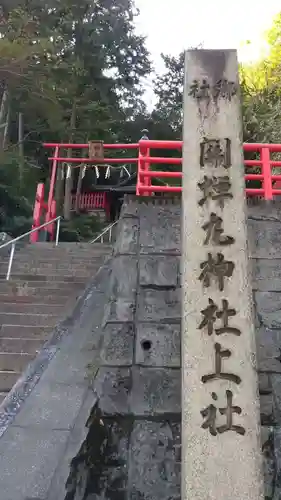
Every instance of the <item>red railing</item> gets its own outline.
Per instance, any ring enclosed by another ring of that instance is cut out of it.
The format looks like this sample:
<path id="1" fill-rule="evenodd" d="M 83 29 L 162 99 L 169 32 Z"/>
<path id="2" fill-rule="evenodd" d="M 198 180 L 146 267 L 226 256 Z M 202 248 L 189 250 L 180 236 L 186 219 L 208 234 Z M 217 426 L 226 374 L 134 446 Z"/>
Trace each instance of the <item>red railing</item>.
<path id="1" fill-rule="evenodd" d="M 76 195 L 72 195 L 72 198 L 71 203 L 72 209 L 74 209 L 77 205 L 80 210 L 91 210 L 102 209 L 106 210 L 107 206 L 107 200 L 106 193 L 104 192 L 97 192 L 93 193 L 83 193 L 80 195 L 78 195 L 78 201 Z"/>
<path id="2" fill-rule="evenodd" d="M 181 185 L 182 174 L 181 170 L 182 158 L 178 157 L 164 157 L 151 155 L 151 149 L 182 151 L 182 141 L 167 141 L 147 140 L 141 139 L 139 143 L 127 144 L 103 144 L 103 150 L 121 150 L 125 151 L 132 150 L 138 151 L 138 156 L 128 158 L 123 154 L 118 158 L 112 158 L 108 157 L 97 159 L 86 157 L 75 157 L 60 156 L 60 150 L 70 149 L 79 150 L 88 149 L 90 144 L 48 143 L 44 144 L 45 148 L 54 149 L 54 155 L 49 158 L 52 163 L 52 169 L 47 204 L 44 200 L 44 184 L 38 184 L 34 207 L 33 228 L 56 217 L 56 206 L 54 198 L 54 192 L 57 170 L 63 163 L 72 164 L 77 167 L 83 164 L 93 165 L 98 164 L 137 164 L 138 172 L 136 194 L 149 196 L 153 193 L 180 193 L 182 189 Z M 260 187 L 250 187 L 246 185 L 246 196 L 257 196 L 271 201 L 275 195 L 281 195 L 281 175 L 272 172 L 273 167 L 281 167 L 281 161 L 272 158 L 270 153 L 281 153 L 281 144 L 257 144 L 245 143 L 243 147 L 244 152 L 256 153 L 257 159 L 245 159 L 244 164 L 247 170 L 245 174 L 245 181 L 259 181 Z M 81 194 L 78 203 L 79 209 L 106 209 L 106 202 L 105 193 Z M 152 165 L 178 165 L 178 171 L 156 170 L 151 169 Z M 165 179 L 162 185 L 152 185 L 152 179 Z M 168 179 L 178 179 L 176 186 L 167 184 Z M 48 225 L 48 230 L 51 240 L 54 235 L 54 228 Z M 38 233 L 34 232 L 32 238 L 37 241 Z M 75 203 L 75 197 L 72 197 L 72 207 Z M 253 172 L 253 167 L 259 172 Z"/>
<path id="3" fill-rule="evenodd" d="M 158 164 L 165 165 L 178 165 L 180 168 L 182 164 L 182 158 L 176 158 L 153 156 L 150 153 L 152 149 L 171 150 L 182 151 L 182 141 L 164 141 L 142 140 L 139 143 L 138 174 L 136 191 L 137 195 L 148 196 L 155 192 L 170 193 L 175 193 L 183 191 L 181 185 L 152 185 L 152 179 L 182 179 L 182 171 L 151 170 L 151 165 Z M 281 195 L 281 175 L 272 173 L 273 167 L 281 167 L 281 161 L 272 159 L 270 153 L 281 153 L 281 144 L 259 144 L 245 143 L 243 146 L 244 152 L 250 152 L 258 154 L 259 158 L 251 160 L 244 160 L 244 164 L 247 169 L 258 168 L 259 172 L 251 172 L 245 174 L 245 181 L 259 181 L 261 186 L 256 188 L 246 187 L 246 195 L 262 197 L 267 200 L 272 200 L 274 195 Z"/>

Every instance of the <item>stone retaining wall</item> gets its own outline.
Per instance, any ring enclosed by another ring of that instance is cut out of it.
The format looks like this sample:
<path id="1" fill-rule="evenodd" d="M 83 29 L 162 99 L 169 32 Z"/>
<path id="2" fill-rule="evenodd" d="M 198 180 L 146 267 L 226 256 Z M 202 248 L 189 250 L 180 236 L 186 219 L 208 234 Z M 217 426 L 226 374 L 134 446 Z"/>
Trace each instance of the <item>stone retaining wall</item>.
<path id="1" fill-rule="evenodd" d="M 265 472 L 265 499 L 270 500 L 279 500 L 281 496 L 281 206 L 277 203 L 268 204 L 264 202 L 254 207 L 249 207 L 248 222 L 249 249 L 252 260 L 253 274 L 252 278 L 255 309 L 257 356 L 259 373 L 260 393 L 262 436 L 262 445 L 264 454 Z"/>
<path id="2" fill-rule="evenodd" d="M 134 201 L 124 206 L 120 222 L 109 286 L 108 302 L 104 319 L 104 339 L 101 351 L 101 364 L 95 385 L 99 400 L 99 406 L 105 426 L 108 430 L 108 441 L 119 439 L 112 466 L 107 467 L 108 453 L 102 459 L 104 466 L 101 477 L 107 477 L 107 498 L 111 498 L 109 491 L 119 491 L 118 499 L 128 498 L 136 500 L 157 498 L 167 500 L 180 498 L 180 390 L 181 385 L 180 370 L 180 205 L 154 206 Z"/>
<path id="3" fill-rule="evenodd" d="M 180 287 L 181 208 L 178 200 L 155 199 L 148 201 L 131 197 L 125 202 L 119 224 L 108 290 L 108 299 L 104 317 L 104 332 L 101 350 L 101 364 L 94 386 L 98 399 L 98 420 L 104 431 L 104 437 L 96 453 L 88 490 L 89 496 L 84 496 L 83 500 L 102 498 L 120 500 L 180 500 L 180 437 L 181 403 L 180 344 L 181 301 Z M 265 499 L 280 500 L 281 496 L 281 247 L 281 209 L 276 205 L 262 204 L 254 207 L 249 207 L 248 222 L 249 228 L 249 249 L 252 260 L 252 267 L 261 405 L 261 416 L 266 485 Z"/>

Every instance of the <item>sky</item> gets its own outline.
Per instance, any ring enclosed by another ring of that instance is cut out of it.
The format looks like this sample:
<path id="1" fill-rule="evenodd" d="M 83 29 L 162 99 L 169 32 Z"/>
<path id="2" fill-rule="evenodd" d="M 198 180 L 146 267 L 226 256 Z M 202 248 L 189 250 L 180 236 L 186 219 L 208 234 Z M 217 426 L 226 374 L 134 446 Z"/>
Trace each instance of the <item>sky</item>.
<path id="1" fill-rule="evenodd" d="M 135 0 L 136 5 L 141 12 L 136 21 L 137 31 L 147 37 L 147 47 L 150 51 L 156 72 L 161 73 L 163 69 L 160 56 L 161 52 L 172 55 L 177 55 L 181 50 L 193 47 L 198 47 L 201 43 L 205 48 L 222 49 L 238 49 L 238 56 L 241 62 L 245 62 L 257 60 L 266 47 L 263 37 L 265 31 L 269 29 L 276 14 L 281 11 L 281 0 L 260 0 L 259 5 L 257 0 L 162 0 Z M 153 106 L 155 100 L 152 89 L 153 77 L 145 82 L 146 92 L 145 99 L 149 108 Z M 250 45 L 245 44 L 247 40 L 251 41 Z"/>

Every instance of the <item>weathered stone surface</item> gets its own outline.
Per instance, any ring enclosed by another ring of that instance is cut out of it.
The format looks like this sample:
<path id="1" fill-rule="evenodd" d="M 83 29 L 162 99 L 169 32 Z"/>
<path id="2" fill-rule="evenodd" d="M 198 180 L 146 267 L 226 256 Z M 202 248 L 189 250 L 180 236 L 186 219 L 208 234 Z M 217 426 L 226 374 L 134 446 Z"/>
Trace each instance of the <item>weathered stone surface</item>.
<path id="1" fill-rule="evenodd" d="M 255 292 L 256 312 L 258 318 L 261 325 L 273 329 L 277 328 L 281 328 L 281 292 Z"/>
<path id="2" fill-rule="evenodd" d="M 255 258 L 268 259 L 281 258 L 281 218 L 279 222 L 265 221 L 258 221 L 249 219 L 248 222 L 248 231 L 249 251 L 251 256 Z"/>
<path id="3" fill-rule="evenodd" d="M 281 495 L 281 480 L 280 482 L 281 474 L 281 428 L 266 427 L 262 427 L 262 446 L 264 461 L 265 494 L 265 500 L 279 500 Z"/>
<path id="4" fill-rule="evenodd" d="M 129 463 L 129 498 L 132 500 L 151 500 L 157 498 L 165 500 L 175 500 L 180 498 L 180 464 L 176 462 L 173 431 L 169 422 L 160 422 L 136 421 L 131 436 L 131 443 Z"/>
<path id="5" fill-rule="evenodd" d="M 132 195 L 125 195 L 123 204 L 121 209 L 120 218 L 131 217 L 135 218 L 138 217 L 139 213 L 139 197 Z"/>
<path id="6" fill-rule="evenodd" d="M 104 464 L 108 467 L 113 467 L 116 465 L 121 466 L 126 465 L 128 458 L 129 443 L 132 425 L 130 421 L 122 420 L 109 420 L 105 419 L 106 430 L 108 438 L 106 450 L 104 454 Z"/>
<path id="7" fill-rule="evenodd" d="M 132 299 L 128 300 L 121 298 L 114 300 L 109 300 L 107 304 L 105 305 L 104 310 L 104 314 L 103 321 L 102 325 L 104 326 L 108 323 L 113 322 L 131 322 L 134 320 L 135 306 L 135 301 L 133 296 Z"/>
<path id="8" fill-rule="evenodd" d="M 112 270 L 110 278 L 109 287 L 109 297 L 113 299 L 122 298 L 128 299 L 134 296 L 136 292 L 137 282 L 137 261 L 136 257 L 121 255 L 123 256 L 116 256 L 112 263 Z"/>
<path id="9" fill-rule="evenodd" d="M 113 324 L 115 323 L 106 325 L 103 335 L 103 343 L 101 351 L 101 363 L 104 365 L 132 365 L 133 361 L 134 330 L 134 325 L 129 323 L 121 324 Z"/>
<path id="10" fill-rule="evenodd" d="M 45 429 L 62 429 L 66 430 L 71 428 L 76 417 L 81 407 L 85 392 L 85 387 L 78 385 L 65 386 L 65 385 L 46 382 L 40 382 L 34 389 L 26 401 L 21 411 L 16 417 L 14 421 L 14 425 L 22 427 L 29 427 Z"/>
<path id="11" fill-rule="evenodd" d="M 146 257 L 142 256 L 139 261 L 140 285 L 148 287 L 148 286 L 155 287 L 177 287 L 178 276 L 179 260 L 177 257 L 167 256 L 163 257 L 159 256 L 148 256 Z"/>
<path id="12" fill-rule="evenodd" d="M 263 394 L 265 395 L 260 395 L 260 409 L 261 421 L 261 425 L 268 426 L 274 425 L 275 423 L 274 411 L 273 406 L 273 398 L 272 394 Z"/>
<path id="13" fill-rule="evenodd" d="M 94 388 L 99 400 L 99 407 L 104 415 L 122 415 L 130 413 L 130 406 L 129 397 L 132 385 L 131 376 L 131 369 L 127 368 L 111 368 L 101 367 L 94 383 Z"/>
<path id="14" fill-rule="evenodd" d="M 256 335 L 257 357 L 258 367 L 259 371 L 270 372 L 274 372 L 281 373 L 281 331 L 277 330 L 273 330 L 263 327 L 259 327 L 261 328 L 256 329 Z"/>
<path id="15" fill-rule="evenodd" d="M 180 222 L 180 207 L 166 206 L 156 206 L 151 209 L 151 206 L 143 205 L 140 208 L 140 253 L 152 253 L 180 254 L 181 237 Z"/>
<path id="16" fill-rule="evenodd" d="M 268 202 L 264 200 L 260 200 L 258 204 L 252 205 L 254 206 L 247 205 L 247 212 L 248 220 L 261 221 L 272 221 L 281 222 L 281 208 L 280 201 L 268 204 Z"/>
<path id="17" fill-rule="evenodd" d="M 89 485 L 87 489 L 87 496 L 84 496 L 85 500 L 127 500 L 127 493 L 126 489 L 127 485 L 127 467 L 121 467 L 115 466 L 113 467 L 103 467 L 101 473 L 94 476 L 90 476 L 88 480 Z"/>
<path id="18" fill-rule="evenodd" d="M 254 290 L 265 291 L 270 291 L 281 292 L 281 259 L 252 259 L 252 284 Z"/>
<path id="19" fill-rule="evenodd" d="M 32 498 L 45 499 L 47 495 L 54 472 L 63 454 L 67 439 L 69 435 L 69 431 L 52 431 L 39 429 L 10 427 L 1 438 L 0 445 L 0 464 L 1 472 L 0 481 L 1 499 L 10 500 L 24 500 L 29 497 Z"/>
<path id="20" fill-rule="evenodd" d="M 279 374 L 273 374 L 269 377 L 271 378 L 272 392 L 273 410 L 273 414 L 274 422 L 279 426 L 281 426 L 281 375 Z"/>
<path id="21" fill-rule="evenodd" d="M 93 360 L 94 354 L 92 346 L 82 350 L 81 345 L 84 340 L 80 332 L 76 336 L 76 338 L 71 337 L 69 343 L 71 347 L 66 351 L 67 349 L 59 350 L 53 358 L 49 366 L 42 376 L 41 381 L 45 383 L 56 384 L 65 384 L 69 386 L 74 386 L 78 384 L 84 383 L 87 375 L 87 364 Z M 100 332 L 96 332 L 96 336 L 98 336 Z M 76 339 L 80 341 L 76 345 Z M 90 334 L 93 338 L 93 333 Z"/>
<path id="22" fill-rule="evenodd" d="M 141 289 L 139 293 L 139 300 L 137 312 L 137 317 L 139 321 L 153 321 L 166 322 L 178 320 L 181 318 L 181 298 L 180 289 L 162 290 Z"/>
<path id="23" fill-rule="evenodd" d="M 136 354 L 136 363 L 148 366 L 171 367 L 180 367 L 180 325 L 176 324 L 172 325 L 166 324 L 158 324 L 138 324 L 136 330 L 136 346 L 135 350 Z"/>
<path id="24" fill-rule="evenodd" d="M 101 500 L 107 498 L 124 498 L 121 493 L 125 494 L 125 490 L 127 486 L 127 467 L 129 440 L 131 429 L 131 424 L 125 419 L 118 420 L 103 418 L 96 406 L 92 410 L 87 425 L 88 429 L 84 440 L 80 441 L 80 447 L 72 458 L 67 477 L 64 481 L 67 486 L 67 496 L 62 494 L 63 488 L 58 484 L 59 480 L 58 474 L 56 474 L 56 484 L 53 484 L 51 490 L 48 500 L 56 500 L 66 498 L 76 498 L 81 500 L 85 500 L 93 498 Z M 70 442 L 65 455 L 69 458 L 70 450 L 74 448 Z M 59 476 L 63 479 L 62 475 Z"/>
<path id="25" fill-rule="evenodd" d="M 258 374 L 259 388 L 259 393 L 262 394 L 270 394 L 272 391 L 271 379 L 269 374 L 267 373 L 260 373 Z"/>
<path id="26" fill-rule="evenodd" d="M 92 410 L 97 401 L 97 397 L 94 395 L 93 391 L 89 390 L 76 420 L 62 458 L 53 478 L 49 492 L 46 500 L 53 500 L 64 499 L 66 494 L 66 483 L 70 473 L 71 463 L 79 453 L 80 449 L 88 435 L 89 429 L 86 425 Z"/>
<path id="27" fill-rule="evenodd" d="M 132 387 L 130 401 L 131 410 L 133 414 L 137 416 L 146 415 L 162 415 L 166 413 L 172 413 L 170 414 L 180 413 L 181 409 L 181 379 L 180 370 L 160 368 L 133 367 L 132 372 Z"/>
<path id="28" fill-rule="evenodd" d="M 139 223 L 138 219 L 127 217 L 123 217 L 125 218 L 119 220 L 118 227 L 117 232 L 118 230 L 116 241 L 114 247 L 114 254 L 136 254 L 137 250 L 138 238 Z"/>

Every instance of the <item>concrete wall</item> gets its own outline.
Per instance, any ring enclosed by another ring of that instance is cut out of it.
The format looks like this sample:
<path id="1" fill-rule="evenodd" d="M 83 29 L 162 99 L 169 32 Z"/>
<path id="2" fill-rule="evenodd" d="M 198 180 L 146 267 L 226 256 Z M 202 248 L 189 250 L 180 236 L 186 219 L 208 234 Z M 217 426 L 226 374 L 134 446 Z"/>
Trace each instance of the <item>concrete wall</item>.
<path id="1" fill-rule="evenodd" d="M 121 216 L 108 289 L 108 298 L 104 318 L 104 331 L 101 349 L 101 365 L 94 386 L 99 402 L 94 414 L 99 418 L 93 420 L 95 426 L 101 420 L 104 433 L 98 451 L 92 451 L 94 465 L 88 480 L 88 495 L 83 496 L 83 500 L 107 498 L 118 500 L 180 500 L 180 422 L 181 418 L 180 331 L 181 306 L 180 301 L 180 258 L 181 208 L 178 200 L 155 199 L 149 202 L 131 197 L 124 206 Z M 265 499 L 280 500 L 281 496 L 281 247 L 281 208 L 274 204 L 269 205 L 261 204 L 249 208 L 248 218 L 249 234 L 249 249 L 252 260 L 253 283 L 261 401 L 261 416 L 266 485 Z"/>

